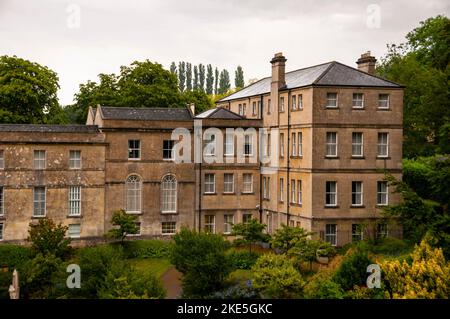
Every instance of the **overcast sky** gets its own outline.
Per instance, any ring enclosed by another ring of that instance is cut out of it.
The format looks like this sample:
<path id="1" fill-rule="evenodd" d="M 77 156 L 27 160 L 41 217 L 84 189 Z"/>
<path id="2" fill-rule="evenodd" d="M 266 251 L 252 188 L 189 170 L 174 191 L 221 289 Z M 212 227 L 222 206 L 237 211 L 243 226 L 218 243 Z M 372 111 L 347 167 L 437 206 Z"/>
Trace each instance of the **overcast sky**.
<path id="1" fill-rule="evenodd" d="M 228 70 L 233 73 L 238 64 L 242 65 L 246 80 L 270 75 L 269 61 L 275 52 L 283 52 L 287 58 L 287 71 L 333 60 L 354 66 L 359 55 L 369 49 L 378 58 L 386 53 L 386 44 L 403 42 L 405 34 L 418 25 L 419 21 L 438 14 L 449 14 L 450 0 L 401 0 L 397 1 L 331 0 L 177 0 L 77 0 L 73 1 L 57 0 L 0 0 L 0 55 L 15 55 L 47 66 L 58 73 L 61 87 L 59 94 L 60 101 L 63 105 L 71 103 L 80 83 L 97 79 L 98 73 L 118 73 L 120 65 L 129 65 L 132 61 L 147 59 L 158 62 L 168 68 L 171 62 L 181 60 L 214 65 Z"/>

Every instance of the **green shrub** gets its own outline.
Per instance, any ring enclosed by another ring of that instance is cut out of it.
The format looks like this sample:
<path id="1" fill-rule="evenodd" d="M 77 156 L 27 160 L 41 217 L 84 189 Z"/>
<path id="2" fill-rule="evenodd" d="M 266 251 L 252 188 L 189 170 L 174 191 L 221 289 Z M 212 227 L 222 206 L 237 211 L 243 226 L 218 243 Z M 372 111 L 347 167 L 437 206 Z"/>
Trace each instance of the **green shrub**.
<path id="1" fill-rule="evenodd" d="M 367 272 L 367 266 L 374 263 L 369 257 L 367 252 L 361 251 L 357 251 L 347 256 L 345 259 L 337 270 L 332 279 L 338 284 L 346 291 L 353 289 L 354 285 L 361 286 L 366 284 L 366 280 L 369 275 Z"/>
<path id="2" fill-rule="evenodd" d="M 32 249 L 35 254 L 42 254 L 44 255 L 49 254 L 61 258 L 67 257 L 71 251 L 70 243 L 71 239 L 66 237 L 66 234 L 68 227 L 61 224 L 56 224 L 52 219 L 46 218 L 41 218 L 37 224 L 30 223 L 29 235 L 27 239 L 31 244 Z"/>
<path id="3" fill-rule="evenodd" d="M 171 256 L 171 261 L 175 266 L 183 275 L 182 283 L 184 297 L 193 298 L 203 298 L 218 290 L 222 289 L 225 279 L 231 271 L 229 260 L 225 254 L 230 245 L 222 236 L 214 234 L 200 232 L 200 233 L 184 228 L 174 236 L 175 244 Z"/>
<path id="4" fill-rule="evenodd" d="M 24 265 L 31 259 L 31 249 L 23 246 L 8 244 L 2 244 L 0 247 L 0 299 L 9 299 L 9 287 L 12 282 L 12 278 L 13 270 L 16 269 L 19 271 L 19 276 L 21 276 L 24 269 Z M 3 267 L 9 268 L 6 272 L 1 271 Z"/>
<path id="5" fill-rule="evenodd" d="M 410 251 L 412 251 L 412 246 L 403 240 L 394 238 L 386 237 L 388 238 L 385 238 L 379 243 L 371 247 L 371 251 L 374 253 L 379 254 L 396 256 L 401 255 Z"/>
<path id="6" fill-rule="evenodd" d="M 266 254 L 261 256 L 253 267 L 253 285 L 256 290 L 260 291 L 263 297 L 274 298 L 296 298 L 300 296 L 304 282 L 299 272 L 295 268 L 293 262 L 284 255 Z"/>
<path id="7" fill-rule="evenodd" d="M 251 267 L 255 264 L 257 260 L 261 255 L 260 253 L 253 251 L 241 250 L 237 250 L 233 249 L 226 253 L 232 268 L 235 269 L 251 269 Z"/>
<path id="8" fill-rule="evenodd" d="M 173 244 L 169 241 L 153 240 L 136 240 L 134 241 L 128 241 L 124 243 L 124 253 L 126 258 L 169 258 Z"/>

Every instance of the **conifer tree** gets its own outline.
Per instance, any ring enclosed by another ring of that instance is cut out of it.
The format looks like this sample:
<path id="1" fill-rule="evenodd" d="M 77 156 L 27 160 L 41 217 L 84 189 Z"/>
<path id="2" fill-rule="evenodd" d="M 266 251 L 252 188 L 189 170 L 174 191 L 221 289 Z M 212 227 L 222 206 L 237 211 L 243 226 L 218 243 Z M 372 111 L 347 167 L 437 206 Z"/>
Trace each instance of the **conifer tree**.
<path id="1" fill-rule="evenodd" d="M 242 88 L 245 86 L 244 79 L 244 75 L 243 70 L 241 66 L 238 66 L 235 72 L 235 87 L 238 88 Z"/>
<path id="2" fill-rule="evenodd" d="M 186 90 L 188 91 L 192 91 L 192 64 L 187 62 L 186 65 Z"/>
<path id="3" fill-rule="evenodd" d="M 206 93 L 210 95 L 213 94 L 214 78 L 212 65 L 210 64 L 207 65 L 206 82 Z"/>
<path id="4" fill-rule="evenodd" d="M 179 62 L 178 71 L 178 82 L 179 88 L 181 92 L 184 92 L 185 88 L 186 76 L 186 66 L 185 62 Z"/>
<path id="5" fill-rule="evenodd" d="M 203 92 L 205 91 L 205 66 L 203 64 L 199 64 L 198 68 L 199 70 L 199 90 Z"/>

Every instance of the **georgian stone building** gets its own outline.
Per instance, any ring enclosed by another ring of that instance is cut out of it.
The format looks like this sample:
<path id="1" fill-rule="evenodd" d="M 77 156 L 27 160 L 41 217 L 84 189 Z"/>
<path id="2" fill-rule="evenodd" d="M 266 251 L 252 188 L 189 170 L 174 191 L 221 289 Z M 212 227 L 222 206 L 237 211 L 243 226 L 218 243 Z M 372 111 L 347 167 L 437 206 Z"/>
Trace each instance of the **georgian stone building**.
<path id="1" fill-rule="evenodd" d="M 45 216 L 69 226 L 68 236 L 84 241 L 100 239 L 111 226 L 112 213 L 120 208 L 136 215 L 141 237 L 172 235 L 183 226 L 228 234 L 232 224 L 256 218 L 268 225 L 268 232 L 273 232 L 282 224 L 303 227 L 335 245 L 341 245 L 365 236 L 402 235 L 395 224 L 380 222 L 381 207 L 399 200 L 383 180 L 385 171 L 401 178 L 403 87 L 373 75 L 375 59 L 366 53 L 357 61 L 359 70 L 336 62 L 327 63 L 286 73 L 283 54 L 276 54 L 272 61 L 272 76 L 261 80 L 217 102 L 216 108 L 195 116 L 193 108 L 120 108 L 100 106 L 90 108 L 86 125 L 0 125 L 0 241 L 22 241 L 26 238 L 29 223 Z M 242 130 L 242 138 L 228 133 L 230 129 Z M 179 153 L 176 147 L 182 144 L 191 146 L 191 152 L 184 149 Z M 175 159 L 181 154 L 186 160 L 180 163 Z M 270 162 L 261 161 L 266 156 L 272 156 Z"/>

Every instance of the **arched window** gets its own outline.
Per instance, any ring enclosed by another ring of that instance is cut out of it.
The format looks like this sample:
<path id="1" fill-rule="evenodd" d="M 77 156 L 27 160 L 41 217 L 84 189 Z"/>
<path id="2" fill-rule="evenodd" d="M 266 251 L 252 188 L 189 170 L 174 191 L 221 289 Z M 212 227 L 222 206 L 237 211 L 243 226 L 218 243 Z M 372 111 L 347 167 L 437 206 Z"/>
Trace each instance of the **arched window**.
<path id="1" fill-rule="evenodd" d="M 132 175 L 127 178 L 126 183 L 126 213 L 141 213 L 141 190 L 142 186 L 140 177 L 136 175 Z"/>
<path id="2" fill-rule="evenodd" d="M 161 193 L 162 198 L 161 201 L 161 211 L 164 213 L 171 213 L 176 212 L 177 206 L 177 183 L 176 178 L 172 175 L 167 175 L 162 178 Z"/>

